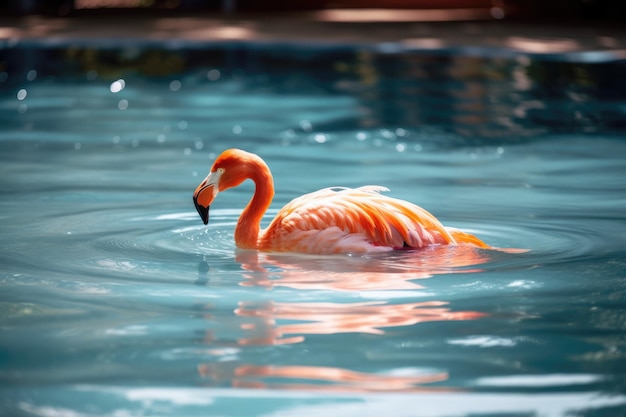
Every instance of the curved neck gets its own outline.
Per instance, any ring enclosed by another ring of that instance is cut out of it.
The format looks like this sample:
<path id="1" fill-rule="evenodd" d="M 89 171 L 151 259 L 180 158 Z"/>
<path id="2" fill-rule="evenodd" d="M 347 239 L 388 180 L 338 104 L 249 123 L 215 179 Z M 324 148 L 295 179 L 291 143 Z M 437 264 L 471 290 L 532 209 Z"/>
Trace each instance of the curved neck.
<path id="1" fill-rule="evenodd" d="M 243 211 L 239 219 L 235 232 L 235 242 L 238 247 L 244 249 L 256 249 L 258 246 L 258 241 L 260 230 L 260 223 L 263 216 L 270 205 L 274 195 L 274 188 L 272 175 L 266 165 L 259 165 L 252 170 L 249 177 L 255 184 L 255 193 Z"/>

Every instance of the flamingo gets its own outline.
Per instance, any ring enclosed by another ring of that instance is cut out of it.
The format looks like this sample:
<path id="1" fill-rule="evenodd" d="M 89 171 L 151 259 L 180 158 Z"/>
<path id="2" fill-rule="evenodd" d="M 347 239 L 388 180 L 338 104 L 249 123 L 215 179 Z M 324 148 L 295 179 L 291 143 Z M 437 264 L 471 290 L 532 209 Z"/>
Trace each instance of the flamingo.
<path id="1" fill-rule="evenodd" d="M 204 224 L 208 224 L 210 205 L 221 191 L 240 185 L 244 180 L 251 179 L 255 184 L 255 193 L 242 212 L 235 228 L 235 244 L 242 249 L 251 249 L 267 252 L 293 252 L 319 254 L 362 253 L 424 248 L 430 245 L 446 245 L 467 244 L 482 248 L 491 247 L 472 234 L 456 229 L 443 226 L 434 216 L 424 209 L 412 203 L 383 195 L 387 188 L 373 185 L 356 188 L 332 187 L 319 190 L 296 198 L 284 206 L 265 229 L 261 229 L 260 223 L 274 196 L 273 178 L 268 166 L 258 155 L 238 149 L 228 149 L 218 156 L 212 166 L 208 175 L 196 188 L 193 197 L 195 206 Z"/>

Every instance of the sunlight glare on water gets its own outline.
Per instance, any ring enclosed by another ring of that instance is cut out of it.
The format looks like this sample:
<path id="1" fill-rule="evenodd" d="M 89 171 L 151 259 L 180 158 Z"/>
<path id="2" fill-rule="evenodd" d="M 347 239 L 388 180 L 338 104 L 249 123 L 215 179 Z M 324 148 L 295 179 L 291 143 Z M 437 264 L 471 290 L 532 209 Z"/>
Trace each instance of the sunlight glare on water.
<path id="1" fill-rule="evenodd" d="M 17 45 L 0 50 L 8 67 L 0 78 L 0 156 L 2 163 L 0 310 L 0 414 L 32 416 L 169 415 L 277 416 L 319 415 L 468 416 L 472 415 L 613 416 L 626 406 L 624 323 L 625 254 L 624 209 L 626 204 L 624 118 L 626 99 L 622 60 L 588 64 L 524 56 L 508 58 L 401 52 L 390 54 L 355 48 L 286 50 L 248 45 L 190 49 L 86 50 Z M 255 188 L 250 182 L 220 194 L 212 206 L 209 226 L 204 226 L 193 207 L 192 194 L 221 150 L 235 146 L 261 155 L 273 171 L 277 194 L 263 224 L 292 198 L 325 187 L 375 184 L 390 188 L 389 195 L 417 203 L 448 225 L 472 232 L 499 250 L 448 246 L 380 254 L 320 256 L 236 250 L 233 232 L 239 215 Z M 119 54 L 128 58 L 116 69 L 107 63 Z M 163 64 L 157 68 L 140 66 L 142 58 Z"/>

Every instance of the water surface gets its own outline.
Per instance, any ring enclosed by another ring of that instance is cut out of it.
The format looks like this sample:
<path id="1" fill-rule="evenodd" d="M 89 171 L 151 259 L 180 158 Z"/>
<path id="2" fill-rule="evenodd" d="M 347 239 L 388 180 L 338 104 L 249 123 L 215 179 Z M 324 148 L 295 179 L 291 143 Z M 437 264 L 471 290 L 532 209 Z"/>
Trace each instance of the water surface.
<path id="1" fill-rule="evenodd" d="M 626 98 L 622 62 L 494 54 L 470 55 L 412 51 L 387 53 L 365 48 L 293 48 L 246 45 L 224 45 L 175 49 L 133 46 L 128 48 L 56 47 L 17 44 L 3 47 L 0 80 L 1 291 L 0 296 L 0 411 L 11 416 L 321 415 L 398 416 L 620 416 L 626 406 L 625 284 L 626 276 L 624 125 Z M 219 152 L 235 146 L 260 154 L 273 170 L 277 194 L 265 221 L 293 197 L 328 186 L 384 185 L 392 195 L 422 205 L 447 225 L 467 229 L 495 247 L 527 249 L 525 253 L 446 247 L 373 255 L 310 256 L 237 251 L 232 237 L 237 217 L 254 190 L 251 182 L 219 195 L 212 207 L 209 227 L 202 225 L 190 197 Z"/>

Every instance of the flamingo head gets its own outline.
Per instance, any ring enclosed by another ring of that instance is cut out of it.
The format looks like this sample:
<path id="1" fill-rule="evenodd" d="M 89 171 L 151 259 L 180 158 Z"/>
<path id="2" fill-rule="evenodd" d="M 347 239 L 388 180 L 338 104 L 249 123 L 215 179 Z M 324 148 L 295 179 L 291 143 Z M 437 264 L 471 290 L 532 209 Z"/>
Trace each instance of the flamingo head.
<path id="1" fill-rule="evenodd" d="M 193 196 L 194 204 L 204 224 L 208 223 L 210 205 L 220 191 L 237 186 L 245 180 L 253 175 L 255 161 L 260 158 L 256 155 L 237 149 L 230 149 L 223 152 L 215 161 L 207 177 L 198 186 L 195 191 Z"/>

